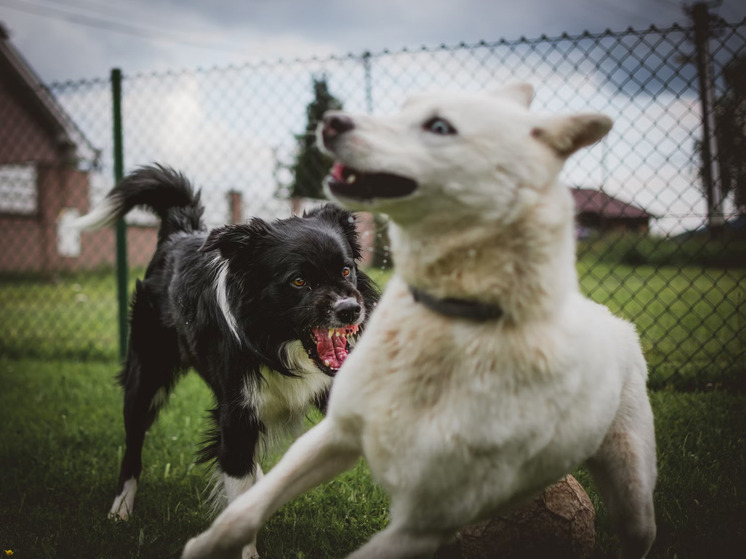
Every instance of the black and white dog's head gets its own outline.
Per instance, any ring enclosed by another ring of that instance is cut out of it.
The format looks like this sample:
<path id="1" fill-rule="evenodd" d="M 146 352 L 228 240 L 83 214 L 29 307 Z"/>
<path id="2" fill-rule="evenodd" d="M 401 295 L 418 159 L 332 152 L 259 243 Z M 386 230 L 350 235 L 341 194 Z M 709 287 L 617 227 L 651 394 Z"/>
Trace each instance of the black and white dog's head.
<path id="1" fill-rule="evenodd" d="M 378 292 L 367 275 L 358 268 L 361 252 L 353 214 L 332 205 L 326 205 L 298 217 L 269 222 L 256 218 L 244 225 L 229 225 L 211 231 L 200 251 L 219 251 L 217 295 L 218 302 L 233 336 L 281 373 L 292 374 L 313 364 L 324 373 L 332 376 L 340 368 L 378 298 Z"/>

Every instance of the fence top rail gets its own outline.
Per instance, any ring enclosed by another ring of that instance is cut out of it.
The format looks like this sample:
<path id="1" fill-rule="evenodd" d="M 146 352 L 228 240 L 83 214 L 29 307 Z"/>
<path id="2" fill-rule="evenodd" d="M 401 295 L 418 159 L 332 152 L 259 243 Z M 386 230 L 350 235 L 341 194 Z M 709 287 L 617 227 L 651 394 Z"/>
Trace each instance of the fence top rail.
<path id="1" fill-rule="evenodd" d="M 177 77 L 189 74 L 209 74 L 215 72 L 236 71 L 265 68 L 271 68 L 286 65 L 301 65 L 313 63 L 328 63 L 354 61 L 406 54 L 425 53 L 464 49 L 511 47 L 568 41 L 597 40 L 630 36 L 643 36 L 651 34 L 665 34 L 673 32 L 694 33 L 694 26 L 674 23 L 665 27 L 653 25 L 643 29 L 628 28 L 624 30 L 614 31 L 608 28 L 600 32 L 591 32 L 587 30 L 574 34 L 564 32 L 559 35 L 549 36 L 545 34 L 532 38 L 522 36 L 516 39 L 501 38 L 493 41 L 482 40 L 474 42 L 461 42 L 452 44 L 424 45 L 417 47 L 404 47 L 397 49 L 383 49 L 376 51 L 366 50 L 358 53 L 334 54 L 323 56 L 317 56 L 248 61 L 243 63 L 218 66 L 190 68 L 162 71 L 140 72 L 129 75 L 123 73 L 123 79 L 148 79 L 168 77 Z M 109 82 L 109 77 L 51 82 L 44 88 L 57 89 L 85 85 L 95 85 Z M 746 24 L 746 17 L 736 22 L 728 22 L 722 19 L 713 22 L 712 26 L 715 31 L 733 30 Z"/>

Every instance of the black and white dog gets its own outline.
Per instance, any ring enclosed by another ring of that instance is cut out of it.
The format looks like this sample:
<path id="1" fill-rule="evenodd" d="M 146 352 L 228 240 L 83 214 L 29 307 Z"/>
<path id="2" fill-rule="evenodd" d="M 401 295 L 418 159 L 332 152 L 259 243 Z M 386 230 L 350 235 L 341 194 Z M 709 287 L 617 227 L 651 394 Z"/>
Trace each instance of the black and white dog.
<path id="1" fill-rule="evenodd" d="M 224 495 L 229 502 L 252 485 L 261 472 L 256 455 L 282 431 L 299 429 L 311 403 L 323 408 L 333 378 L 363 327 L 379 296 L 370 278 L 357 267 L 361 254 L 353 214 L 329 204 L 303 215 L 269 223 L 255 217 L 248 224 L 223 226 L 208 233 L 202 221 L 203 208 L 186 177 L 172 169 L 157 166 L 141 168 L 120 182 L 92 212 L 78 220 L 79 229 L 94 229 L 109 225 L 136 206 L 148 207 L 161 218 L 157 248 L 143 280 L 137 282 L 131 308 L 129 349 L 119 380 L 124 389 L 124 412 L 126 444 L 117 491 L 109 516 L 127 519 L 132 512 L 141 466 L 143 439 L 181 374 L 193 366 L 216 394 L 215 427 L 200 457 L 204 461 L 215 459 L 222 476 Z"/>

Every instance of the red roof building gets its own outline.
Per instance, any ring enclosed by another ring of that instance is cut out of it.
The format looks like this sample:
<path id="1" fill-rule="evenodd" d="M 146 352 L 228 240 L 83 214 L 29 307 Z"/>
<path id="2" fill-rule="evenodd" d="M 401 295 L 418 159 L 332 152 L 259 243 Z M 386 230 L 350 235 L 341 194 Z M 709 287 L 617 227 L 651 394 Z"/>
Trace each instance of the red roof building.
<path id="1" fill-rule="evenodd" d="M 581 229 L 603 232 L 612 231 L 646 232 L 649 230 L 649 220 L 654 216 L 645 210 L 629 203 L 624 202 L 601 191 L 597 190 L 581 188 L 572 188 L 571 191 L 575 202 L 577 226 Z"/>

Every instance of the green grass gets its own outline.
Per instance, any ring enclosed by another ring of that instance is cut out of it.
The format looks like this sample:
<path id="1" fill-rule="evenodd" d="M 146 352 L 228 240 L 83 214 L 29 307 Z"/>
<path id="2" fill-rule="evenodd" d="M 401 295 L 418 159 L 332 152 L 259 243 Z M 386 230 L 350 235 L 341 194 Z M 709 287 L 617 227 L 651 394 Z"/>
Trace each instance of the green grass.
<path id="1" fill-rule="evenodd" d="M 746 345 L 746 311 L 744 307 L 746 284 L 746 269 L 713 269 L 694 267 L 671 267 L 631 266 L 606 262 L 603 255 L 592 254 L 585 250 L 578 266 L 582 291 L 636 324 L 650 368 L 651 388 L 703 389 L 712 385 L 746 390 L 746 370 L 744 356 Z M 113 274 L 96 274 L 66 276 L 53 282 L 36 280 L 18 281 L 0 278 L 0 356 L 108 360 L 118 358 L 115 283 Z M 383 285 L 390 273 L 373 270 L 370 274 Z M 143 270 L 133 270 L 130 275 L 131 288 Z"/>
<path id="2" fill-rule="evenodd" d="M 650 393 L 655 419 L 659 476 L 655 494 L 656 517 L 659 532 L 649 558 L 683 559 L 711 557 L 721 559 L 741 557 L 746 545 L 746 418 L 746 396 L 721 392 L 699 393 L 659 392 Z M 597 528 L 598 558 L 613 557 L 617 541 L 611 536 L 607 513 L 583 468 L 574 474 L 588 492 L 597 512 Z"/>
<path id="3" fill-rule="evenodd" d="M 212 396 L 197 375 L 188 375 L 178 386 L 167 409 L 148 434 L 143 457 L 144 467 L 134 517 L 127 523 L 109 521 L 105 516 L 113 498 L 124 442 L 120 390 L 113 382 L 114 364 L 2 360 L 0 364 L 0 478 L 0 548 L 13 550 L 16 557 L 147 557 L 160 558 L 177 556 L 186 539 L 207 527 L 211 510 L 207 501 L 210 467 L 194 465 L 195 451 L 206 427 L 205 410 L 212 405 Z M 386 522 L 387 498 L 374 486 L 362 460 L 354 470 L 303 496 L 282 509 L 262 533 L 262 546 L 271 549 L 264 557 L 335 557 L 360 545 Z M 278 457 L 270 456 L 264 465 L 271 466 Z"/>
<path id="4" fill-rule="evenodd" d="M 36 280 L 23 281 L 5 280 L 0 283 L 0 355 L 20 357 L 25 356 L 58 357 L 80 359 L 88 358 L 113 359 L 117 354 L 117 313 L 114 278 L 111 274 L 69 277 L 52 282 Z"/>
<path id="5" fill-rule="evenodd" d="M 205 427 L 205 411 L 212 403 L 210 394 L 196 374 L 188 375 L 177 388 L 167 409 L 148 435 L 145 446 L 144 467 L 134 517 L 126 524 L 105 519 L 114 494 L 123 441 L 120 391 L 114 384 L 115 364 L 4 359 L 0 361 L 0 499 L 0 548 L 14 550 L 15 557 L 52 558 L 159 558 L 176 557 L 186 539 L 204 529 L 209 524 L 209 507 L 205 497 L 210 474 L 208 467 L 194 465 L 194 453 Z M 661 391 L 652 393 L 657 432 L 660 476 L 656 496 L 659 535 L 650 558 L 682 559 L 707 557 L 736 557 L 746 544 L 746 396 L 722 392 L 688 393 Z M 387 523 L 387 498 L 371 481 L 366 464 L 361 461 L 353 470 L 283 506 L 260 534 L 259 547 L 265 558 L 342 558 Z M 598 559 L 612 557 L 617 545 L 609 532 L 607 515 L 583 469 L 575 473 L 597 506 Z M 265 466 L 271 466 L 277 457 L 270 457 Z"/>
<path id="6" fill-rule="evenodd" d="M 696 267 L 674 267 L 632 266 L 607 263 L 593 255 L 587 254 L 577 264 L 582 292 L 596 301 L 607 306 L 616 314 L 633 322 L 637 328 L 650 371 L 649 386 L 654 389 L 703 390 L 715 387 L 746 391 L 746 272 L 740 269 L 707 269 Z M 385 283 L 387 276 L 379 272 L 374 278 Z"/>
<path id="7" fill-rule="evenodd" d="M 61 275 L 51 280 L 38 277 L 0 277 L 0 357 L 35 357 L 86 360 L 109 360 L 118 358 L 118 329 L 116 283 L 113 270 L 103 270 L 98 272 Z M 144 269 L 134 269 L 130 271 L 129 292 L 133 292 L 135 280 L 144 276 Z"/>
<path id="8" fill-rule="evenodd" d="M 655 388 L 674 387 L 679 389 L 706 388 L 710 385 L 724 385 L 743 389 L 746 385 L 746 367 L 744 363 L 744 352 L 746 348 L 746 313 L 744 309 L 746 274 L 743 270 L 728 270 L 692 268 L 658 268 L 643 266 L 610 265 L 590 259 L 582 259 L 578 265 L 582 291 L 598 302 L 606 305 L 616 314 L 632 321 L 637 326 L 650 371 L 650 387 Z"/>

